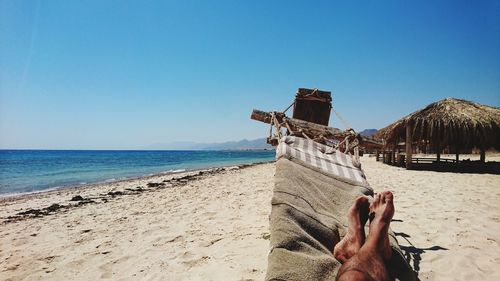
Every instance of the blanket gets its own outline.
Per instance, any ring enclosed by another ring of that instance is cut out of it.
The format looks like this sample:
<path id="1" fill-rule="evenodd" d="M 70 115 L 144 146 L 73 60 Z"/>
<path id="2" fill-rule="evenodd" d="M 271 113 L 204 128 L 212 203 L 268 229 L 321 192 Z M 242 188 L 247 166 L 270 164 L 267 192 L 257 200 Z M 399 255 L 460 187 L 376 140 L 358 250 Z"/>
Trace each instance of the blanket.
<path id="1" fill-rule="evenodd" d="M 361 195 L 372 197 L 374 192 L 366 180 L 360 164 L 354 157 L 306 139 L 286 135 L 280 142 L 277 148 L 277 157 L 275 179 L 270 220 L 271 248 L 268 259 L 268 266 L 266 280 L 335 280 L 340 264 L 332 255 L 334 246 L 345 236 L 347 228 L 347 211 L 357 197 Z M 393 253 L 389 266 L 390 273 L 396 280 L 415 280 L 415 275 L 404 258 L 392 231 L 389 236 Z"/>

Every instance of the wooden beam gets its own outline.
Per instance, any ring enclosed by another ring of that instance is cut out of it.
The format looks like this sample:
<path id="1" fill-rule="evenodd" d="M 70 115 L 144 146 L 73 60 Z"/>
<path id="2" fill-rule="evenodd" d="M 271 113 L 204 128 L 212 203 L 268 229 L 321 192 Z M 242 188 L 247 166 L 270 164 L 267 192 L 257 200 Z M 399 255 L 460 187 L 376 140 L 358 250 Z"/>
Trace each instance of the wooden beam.
<path id="1" fill-rule="evenodd" d="M 349 134 L 337 128 L 333 128 L 318 124 L 298 119 L 290 118 L 286 117 L 283 113 L 279 112 L 275 112 L 276 120 L 281 123 L 287 121 L 293 131 L 296 129 L 297 133 L 301 129 L 308 135 L 312 137 L 322 135 L 326 137 L 330 136 L 335 137 L 347 136 Z M 259 121 L 270 124 L 271 123 L 272 115 L 271 113 L 262 111 L 260 110 L 254 109 L 251 116 L 251 119 Z"/>
<path id="2" fill-rule="evenodd" d="M 485 163 L 485 150 L 486 149 L 482 148 L 480 150 L 480 161 L 483 163 Z"/>
<path id="3" fill-rule="evenodd" d="M 411 122 L 407 122 L 406 127 L 406 137 L 405 141 L 406 149 L 405 162 L 406 160 L 406 169 L 410 169 L 411 168 L 412 160 L 412 139 L 413 126 L 409 123 Z"/>
<path id="4" fill-rule="evenodd" d="M 271 122 L 271 115 L 270 113 L 255 109 L 254 109 L 252 113 L 250 118 L 254 120 L 255 120 L 270 124 Z"/>
<path id="5" fill-rule="evenodd" d="M 300 135 L 300 132 L 303 132 L 307 135 L 312 138 L 322 136 L 326 138 L 343 138 L 350 135 L 354 134 L 348 131 L 343 131 L 339 129 L 326 126 L 298 119 L 290 118 L 286 117 L 284 113 L 280 112 L 274 112 L 276 118 L 279 123 L 283 123 L 286 121 L 294 134 Z M 270 124 L 271 123 L 272 115 L 270 112 L 267 112 L 256 109 L 254 109 L 251 115 L 251 119 L 259 121 Z M 362 137 L 357 135 L 358 140 L 362 143 L 376 147 L 380 147 L 382 143 L 370 137 Z"/>

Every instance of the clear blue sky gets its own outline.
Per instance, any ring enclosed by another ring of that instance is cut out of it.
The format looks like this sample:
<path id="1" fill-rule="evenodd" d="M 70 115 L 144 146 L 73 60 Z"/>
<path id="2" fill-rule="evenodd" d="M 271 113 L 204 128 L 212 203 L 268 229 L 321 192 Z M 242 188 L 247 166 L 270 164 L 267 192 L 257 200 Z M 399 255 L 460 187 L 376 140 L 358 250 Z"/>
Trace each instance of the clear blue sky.
<path id="1" fill-rule="evenodd" d="M 500 1 L 263 1 L 38 1 L 0 0 L 0 148 L 125 149 L 141 148 L 153 143 L 184 141 L 212 142 L 264 137 L 268 132 L 268 126 L 248 119 L 253 108 L 282 110 L 291 102 L 298 87 L 318 88 L 332 91 L 334 106 L 355 129 L 380 128 L 399 118 L 432 102 L 447 97 L 456 97 L 496 106 L 500 106 Z M 333 116 L 330 125 L 344 128 Z"/>

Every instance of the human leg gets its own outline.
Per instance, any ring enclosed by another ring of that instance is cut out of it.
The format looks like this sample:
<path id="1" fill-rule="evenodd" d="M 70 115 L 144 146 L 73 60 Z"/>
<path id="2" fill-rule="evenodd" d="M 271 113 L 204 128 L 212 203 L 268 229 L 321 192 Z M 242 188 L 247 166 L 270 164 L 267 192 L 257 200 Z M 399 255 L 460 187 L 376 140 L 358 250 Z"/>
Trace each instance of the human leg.
<path id="1" fill-rule="evenodd" d="M 384 281 L 389 280 L 389 275 L 385 263 L 390 259 L 392 251 L 389 243 L 388 236 L 389 225 L 394 214 L 393 195 L 389 192 L 384 192 L 375 196 L 374 200 L 370 206 L 370 211 L 373 217 L 370 224 L 369 233 L 365 242 L 356 254 L 342 264 L 336 279 L 340 281 L 349 280 L 355 280 Z"/>
<path id="2" fill-rule="evenodd" d="M 357 253 L 361 247 L 365 242 L 365 234 L 364 227 L 368 218 L 369 207 L 369 203 L 366 197 L 361 196 L 356 199 L 351 207 L 348 212 L 347 219 L 348 217 L 348 229 L 346 234 L 344 238 L 335 246 L 333 251 L 334 257 L 342 263 L 346 262 L 349 259 Z"/>

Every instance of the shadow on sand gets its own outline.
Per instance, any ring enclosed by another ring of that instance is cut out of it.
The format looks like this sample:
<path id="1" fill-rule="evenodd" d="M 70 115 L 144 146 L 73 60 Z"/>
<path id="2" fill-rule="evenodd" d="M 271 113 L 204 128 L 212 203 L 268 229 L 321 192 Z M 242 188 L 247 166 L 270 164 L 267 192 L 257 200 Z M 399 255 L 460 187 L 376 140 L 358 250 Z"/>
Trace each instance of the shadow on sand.
<path id="1" fill-rule="evenodd" d="M 404 246 L 400 245 L 401 250 L 402 250 L 406 260 L 412 267 L 418 280 L 420 280 L 418 276 L 419 275 L 421 256 L 424 252 L 431 251 L 447 250 L 449 249 L 439 246 L 435 246 L 424 248 L 419 248 L 414 246 L 410 240 L 411 236 L 403 232 L 394 232 L 395 235 L 404 239 L 411 246 Z"/>

